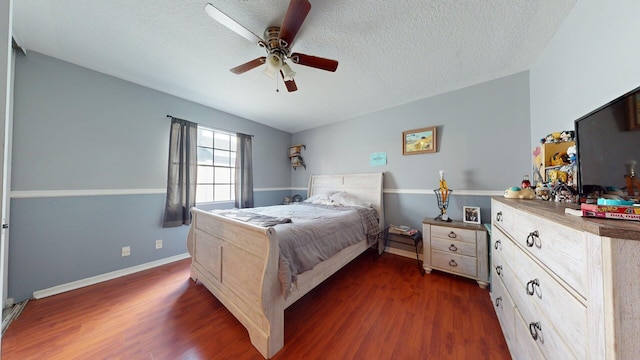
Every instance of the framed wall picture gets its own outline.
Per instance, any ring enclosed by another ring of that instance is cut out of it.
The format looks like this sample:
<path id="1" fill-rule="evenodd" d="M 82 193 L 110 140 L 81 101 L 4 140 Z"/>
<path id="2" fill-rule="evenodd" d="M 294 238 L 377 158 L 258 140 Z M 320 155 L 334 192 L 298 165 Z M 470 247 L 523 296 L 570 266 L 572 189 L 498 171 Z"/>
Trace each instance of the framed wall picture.
<path id="1" fill-rule="evenodd" d="M 478 207 L 463 206 L 463 221 L 466 223 L 480 224 L 481 222 L 480 208 Z"/>
<path id="2" fill-rule="evenodd" d="M 403 155 L 408 155 L 428 153 L 435 153 L 437 150 L 437 145 L 436 126 L 430 127 L 406 131 L 403 132 Z"/>

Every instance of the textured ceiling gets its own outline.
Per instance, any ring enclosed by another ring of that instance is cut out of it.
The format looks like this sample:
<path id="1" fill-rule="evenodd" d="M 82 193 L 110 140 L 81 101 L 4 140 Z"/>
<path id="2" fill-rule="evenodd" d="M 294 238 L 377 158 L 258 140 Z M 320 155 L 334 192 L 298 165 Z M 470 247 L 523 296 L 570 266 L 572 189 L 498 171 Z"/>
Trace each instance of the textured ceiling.
<path id="1" fill-rule="evenodd" d="M 26 50 L 38 52 L 293 133 L 387 108 L 523 71 L 529 69 L 572 7 L 576 0 L 350 0 L 310 0 L 312 8 L 294 42 L 292 51 L 339 60 L 338 70 L 333 73 L 293 64 L 298 92 L 288 93 L 282 82 L 277 83 L 263 74 L 260 67 L 236 76 L 229 69 L 265 54 L 264 50 L 210 18 L 203 9 L 207 1 L 177 0 L 55 0 L 16 0 L 14 4 L 14 28 L 16 36 Z M 208 0 L 216 7 L 260 37 L 267 25 L 280 25 L 288 6 L 289 0 Z"/>

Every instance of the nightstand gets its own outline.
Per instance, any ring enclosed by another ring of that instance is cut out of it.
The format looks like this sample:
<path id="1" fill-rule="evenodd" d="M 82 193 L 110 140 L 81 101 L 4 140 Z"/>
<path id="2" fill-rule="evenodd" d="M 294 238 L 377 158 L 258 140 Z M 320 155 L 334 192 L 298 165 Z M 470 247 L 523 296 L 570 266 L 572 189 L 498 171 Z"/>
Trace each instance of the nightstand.
<path id="1" fill-rule="evenodd" d="M 486 228 L 480 224 L 472 224 L 459 221 L 444 222 L 427 218 L 423 219 L 423 267 L 428 274 L 434 269 L 458 275 L 476 280 L 480 288 L 485 288 L 489 285 L 488 246 L 488 240 Z"/>

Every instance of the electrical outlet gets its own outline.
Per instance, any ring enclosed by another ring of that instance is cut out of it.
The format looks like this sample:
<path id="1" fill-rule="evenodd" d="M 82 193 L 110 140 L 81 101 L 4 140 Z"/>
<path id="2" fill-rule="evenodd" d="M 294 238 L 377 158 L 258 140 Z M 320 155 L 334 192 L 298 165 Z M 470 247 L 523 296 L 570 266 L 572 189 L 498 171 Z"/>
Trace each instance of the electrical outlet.
<path id="1" fill-rule="evenodd" d="M 123 257 L 130 256 L 131 252 L 130 246 L 124 246 L 123 248 L 122 246 L 121 256 Z"/>
<path id="2" fill-rule="evenodd" d="M 159 239 L 161 240 L 156 240 L 155 243 L 155 249 L 161 249 L 163 246 L 163 240 Z"/>

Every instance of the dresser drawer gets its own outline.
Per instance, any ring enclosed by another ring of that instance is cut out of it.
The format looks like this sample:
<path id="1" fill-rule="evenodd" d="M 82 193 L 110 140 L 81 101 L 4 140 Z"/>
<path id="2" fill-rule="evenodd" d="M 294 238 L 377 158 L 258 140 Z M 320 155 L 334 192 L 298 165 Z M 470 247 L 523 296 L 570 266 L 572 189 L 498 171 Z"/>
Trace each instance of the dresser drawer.
<path id="1" fill-rule="evenodd" d="M 463 242 L 454 240 L 447 240 L 439 238 L 432 238 L 431 243 L 432 249 L 441 251 L 469 256 L 476 257 L 476 244 L 474 243 Z"/>
<path id="2" fill-rule="evenodd" d="M 514 318 L 515 326 L 514 336 L 515 338 L 513 349 L 511 354 L 513 359 L 518 360 L 522 359 L 531 360 L 541 360 L 545 359 L 541 351 L 538 347 L 535 340 L 532 337 L 530 331 L 529 326 L 520 315 L 516 309 Z"/>
<path id="3" fill-rule="evenodd" d="M 553 273 L 564 281 L 585 299 L 587 286 L 586 251 L 586 242 L 582 232 L 542 219 L 529 216 L 522 212 L 516 212 L 517 224 L 513 232 L 513 238 L 518 245 L 543 264 Z"/>
<path id="4" fill-rule="evenodd" d="M 431 262 L 435 268 L 439 268 L 448 272 L 457 273 L 466 276 L 477 277 L 477 262 L 475 257 L 471 257 L 434 250 L 431 251 Z"/>
<path id="5" fill-rule="evenodd" d="M 495 268 L 492 267 L 491 274 L 492 281 L 491 286 L 491 291 L 490 295 L 494 306 L 494 309 L 499 320 L 507 344 L 513 344 L 514 338 L 515 324 L 514 320 L 515 312 L 515 306 L 509 294 L 506 290 L 502 281 L 498 274 L 495 272 Z"/>
<path id="6" fill-rule="evenodd" d="M 504 249 L 504 245 L 508 239 L 499 228 L 493 228 L 492 234 L 490 238 L 491 243 L 490 246 L 491 259 L 492 263 L 496 262 L 498 258 L 503 258 Z"/>
<path id="7" fill-rule="evenodd" d="M 441 226 L 431 226 L 431 238 L 438 238 L 448 240 L 453 240 L 476 244 L 476 231 L 472 230 L 456 228 Z"/>
<path id="8" fill-rule="evenodd" d="M 491 220 L 493 225 L 496 225 L 500 227 L 507 233 L 512 233 L 515 220 L 515 210 L 499 202 L 493 201 L 492 202 L 491 210 L 492 214 Z"/>
<path id="9" fill-rule="evenodd" d="M 559 323 L 557 319 L 551 320 L 538 313 L 531 315 L 524 310 L 532 310 L 529 308 L 522 309 L 516 302 L 516 337 L 519 344 L 526 344 L 525 338 L 535 344 L 546 359 L 556 359 L 560 360 L 577 359 L 587 359 L 585 358 L 583 345 L 571 344 L 571 348 L 557 332 L 553 325 Z M 573 353 L 571 349 L 580 351 L 582 355 L 578 356 Z M 517 320 L 520 315 L 522 322 Z M 523 322 L 526 327 L 522 328 Z"/>
<path id="10" fill-rule="evenodd" d="M 510 289 L 515 304 L 524 318 L 533 322 L 541 322 L 546 321 L 546 325 L 543 329 L 543 333 L 546 334 L 544 344 L 553 353 L 556 347 L 561 348 L 567 344 L 571 344 L 578 358 L 585 358 L 587 319 L 587 311 L 585 306 L 559 283 L 513 243 L 503 247 L 504 254 L 509 260 L 512 265 L 509 269 L 516 275 L 505 281 L 505 286 Z M 505 279 L 508 274 L 505 269 Z"/>

